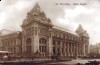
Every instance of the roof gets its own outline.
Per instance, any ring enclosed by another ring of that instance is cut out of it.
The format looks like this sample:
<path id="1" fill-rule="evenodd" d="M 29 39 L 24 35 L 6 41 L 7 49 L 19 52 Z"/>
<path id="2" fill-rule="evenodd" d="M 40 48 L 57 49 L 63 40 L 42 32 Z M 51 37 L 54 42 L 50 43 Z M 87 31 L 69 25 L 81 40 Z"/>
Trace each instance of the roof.
<path id="1" fill-rule="evenodd" d="M 61 30 L 67 32 L 77 35 L 79 35 L 73 31 L 69 30 L 70 29 L 65 29 L 57 26 L 53 26 L 54 30 L 55 29 Z"/>
<path id="2" fill-rule="evenodd" d="M 80 23 L 76 31 L 76 33 L 80 32 L 84 32 L 85 31 Z"/>
<path id="3" fill-rule="evenodd" d="M 6 29 L 2 29 L 1 31 L 0 29 L 0 35 L 3 35 L 13 33 L 15 31 L 11 31 Z"/>
<path id="4" fill-rule="evenodd" d="M 50 19 L 47 18 L 44 12 L 40 7 L 38 3 L 36 3 L 32 9 L 27 13 L 27 15 L 26 19 L 24 19 L 22 26 L 26 25 L 32 22 L 34 22 L 32 21 L 38 19 L 39 21 L 39 19 L 43 20 L 43 23 L 45 19 L 46 21 L 44 22 L 48 21 L 47 24 L 48 22 L 51 23 Z"/>
<path id="5" fill-rule="evenodd" d="M 31 10 L 30 13 L 33 14 L 38 14 L 44 11 L 40 8 L 40 7 L 38 3 L 37 2 Z"/>
<path id="6" fill-rule="evenodd" d="M 3 30 L 0 30 L 0 35 L 6 35 L 14 33 L 18 33 L 20 31 L 13 31 L 5 29 L 1 29 Z"/>
<path id="7" fill-rule="evenodd" d="M 12 52 L 4 51 L 0 51 L 0 53 L 10 53 Z"/>

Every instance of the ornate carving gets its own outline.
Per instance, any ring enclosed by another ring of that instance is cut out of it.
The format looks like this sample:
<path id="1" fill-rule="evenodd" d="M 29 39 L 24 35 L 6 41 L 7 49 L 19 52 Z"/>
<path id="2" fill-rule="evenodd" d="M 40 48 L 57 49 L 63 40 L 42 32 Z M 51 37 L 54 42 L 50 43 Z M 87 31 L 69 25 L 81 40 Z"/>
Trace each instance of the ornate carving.
<path id="1" fill-rule="evenodd" d="M 36 35 L 38 34 L 38 27 L 34 27 L 35 36 Z"/>

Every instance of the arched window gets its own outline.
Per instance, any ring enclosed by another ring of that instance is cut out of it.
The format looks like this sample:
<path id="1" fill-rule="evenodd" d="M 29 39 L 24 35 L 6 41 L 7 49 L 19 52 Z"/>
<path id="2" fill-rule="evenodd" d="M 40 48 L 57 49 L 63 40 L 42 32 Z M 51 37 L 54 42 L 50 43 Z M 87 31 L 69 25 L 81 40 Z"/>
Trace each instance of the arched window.
<path id="1" fill-rule="evenodd" d="M 40 38 L 39 41 L 39 50 L 41 54 L 43 54 L 44 57 L 47 51 L 47 43 L 46 39 L 42 38 Z"/>
<path id="2" fill-rule="evenodd" d="M 46 45 L 46 39 L 42 38 L 39 40 L 40 45 L 41 44 Z"/>
<path id="3" fill-rule="evenodd" d="M 27 38 L 26 43 L 26 49 L 27 53 L 31 53 L 31 41 L 32 43 L 31 38 Z"/>

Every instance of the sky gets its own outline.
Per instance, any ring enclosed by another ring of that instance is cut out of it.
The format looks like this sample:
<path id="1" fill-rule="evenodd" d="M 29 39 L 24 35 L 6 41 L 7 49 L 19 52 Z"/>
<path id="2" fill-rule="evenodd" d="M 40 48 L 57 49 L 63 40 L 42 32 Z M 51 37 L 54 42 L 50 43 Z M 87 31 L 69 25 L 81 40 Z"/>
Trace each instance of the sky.
<path id="1" fill-rule="evenodd" d="M 77 28 L 79 24 L 81 24 L 85 30 L 89 33 L 90 39 L 90 44 L 95 44 L 100 42 L 100 0 L 1 0 L 0 3 L 0 30 L 5 29 L 11 30 L 14 31 L 20 31 L 22 30 L 21 27 L 20 27 L 23 22 L 23 21 L 26 17 L 27 13 L 33 8 L 35 3 L 38 2 L 38 3 L 43 11 L 45 12 L 47 17 L 51 19 L 52 23 L 57 26 L 61 27 L 65 29 L 69 29 L 73 31 L 75 31 Z M 87 5 L 73 5 L 73 3 L 77 3 L 77 4 L 81 3 L 85 3 Z M 59 5 L 62 3 L 64 5 Z M 70 5 L 67 4 L 71 3 L 70 4 Z"/>

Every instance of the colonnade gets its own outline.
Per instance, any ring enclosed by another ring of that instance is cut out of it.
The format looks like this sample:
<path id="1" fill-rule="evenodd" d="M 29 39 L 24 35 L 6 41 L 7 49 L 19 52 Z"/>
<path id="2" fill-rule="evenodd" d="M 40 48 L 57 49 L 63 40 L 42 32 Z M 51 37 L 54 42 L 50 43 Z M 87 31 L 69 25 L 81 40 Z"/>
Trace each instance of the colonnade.
<path id="1" fill-rule="evenodd" d="M 60 56 L 65 57 L 65 56 L 70 57 L 79 57 L 80 55 L 80 57 L 85 55 L 85 49 L 83 44 L 79 43 L 71 42 L 66 42 L 60 41 L 56 40 L 58 41 L 55 40 L 54 44 L 53 42 L 54 46 L 53 46 L 55 49 L 56 56 L 59 52 L 60 54 Z"/>

